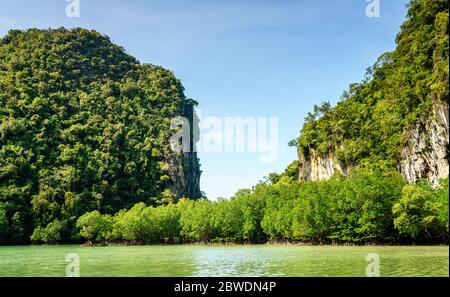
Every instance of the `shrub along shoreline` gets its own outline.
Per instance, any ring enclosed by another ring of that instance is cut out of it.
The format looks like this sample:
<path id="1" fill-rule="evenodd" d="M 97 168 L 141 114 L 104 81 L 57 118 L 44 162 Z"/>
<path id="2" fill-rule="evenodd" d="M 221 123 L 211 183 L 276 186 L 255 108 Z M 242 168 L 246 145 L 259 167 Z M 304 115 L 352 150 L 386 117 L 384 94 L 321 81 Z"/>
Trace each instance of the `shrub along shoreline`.
<path id="1" fill-rule="evenodd" d="M 337 176 L 327 181 L 311 181 L 297 182 L 285 176 L 275 182 L 269 181 L 261 182 L 252 189 L 241 190 L 230 199 L 221 199 L 217 201 L 201 200 L 197 201 L 182 199 L 175 203 L 156 206 L 147 206 L 140 202 L 128 210 L 122 210 L 114 215 L 101 213 L 97 211 L 86 213 L 78 219 L 77 224 L 81 236 L 92 244 L 138 244 L 227 243 L 263 243 L 278 242 L 311 245 L 323 244 L 344 245 L 363 245 L 376 244 L 389 245 L 412 244 L 448 244 L 448 178 L 441 181 L 440 187 L 433 189 L 425 182 L 409 186 L 397 172 L 379 173 L 356 171 L 348 177 Z M 39 242 L 58 242 L 44 233 L 53 231 L 51 227 L 40 234 L 33 234 L 32 239 Z"/>
<path id="2" fill-rule="evenodd" d="M 279 241 L 251 242 L 210 241 L 202 242 L 204 241 L 180 242 L 173 243 L 169 242 L 158 242 L 148 243 L 141 241 L 105 241 L 95 242 L 88 240 L 79 245 L 82 247 L 99 247 L 130 246 L 182 246 L 186 245 L 197 246 L 248 246 L 252 245 L 283 246 L 300 246 L 309 247 L 318 246 L 341 247 L 367 247 L 374 246 L 389 247 L 412 246 L 449 246 L 449 243 L 435 241 L 427 242 L 416 242 L 408 240 L 393 242 L 349 242 L 327 241 Z M 33 245 L 60 245 L 57 243 L 53 243 L 41 244 L 33 243 Z"/>

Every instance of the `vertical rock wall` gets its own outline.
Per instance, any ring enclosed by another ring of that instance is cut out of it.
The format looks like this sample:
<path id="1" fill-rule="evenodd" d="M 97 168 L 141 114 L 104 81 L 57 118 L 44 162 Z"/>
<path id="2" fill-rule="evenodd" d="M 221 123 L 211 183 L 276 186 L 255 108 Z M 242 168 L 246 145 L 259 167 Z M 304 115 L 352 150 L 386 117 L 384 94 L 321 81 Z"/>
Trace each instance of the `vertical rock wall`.
<path id="1" fill-rule="evenodd" d="M 440 178 L 448 177 L 449 173 L 448 153 L 449 143 L 449 118 L 448 105 L 444 103 L 436 103 L 433 107 L 430 117 L 418 123 L 412 128 L 407 131 L 407 139 L 406 144 L 401 153 L 401 160 L 399 166 L 399 170 L 410 183 L 415 183 L 420 179 L 427 179 L 432 185 L 437 186 Z"/>

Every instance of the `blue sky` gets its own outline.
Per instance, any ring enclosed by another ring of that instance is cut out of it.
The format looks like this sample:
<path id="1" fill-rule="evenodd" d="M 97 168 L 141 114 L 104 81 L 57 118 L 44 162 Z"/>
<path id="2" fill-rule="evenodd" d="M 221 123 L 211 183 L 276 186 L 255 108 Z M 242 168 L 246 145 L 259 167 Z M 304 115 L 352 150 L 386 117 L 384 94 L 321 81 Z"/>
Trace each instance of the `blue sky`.
<path id="1" fill-rule="evenodd" d="M 296 150 L 287 146 L 288 141 L 297 137 L 304 118 L 314 105 L 327 100 L 334 104 L 350 83 L 361 81 L 366 68 L 374 63 L 381 53 L 395 49 L 394 41 L 400 25 L 405 20 L 407 0 L 380 0 L 380 18 L 368 18 L 364 11 L 369 3 L 364 0 L 279 0 L 233 0 L 215 1 L 163 0 L 157 1 L 131 0 L 127 1 L 109 0 L 80 0 L 81 9 L 79 18 L 68 18 L 65 13 L 67 2 L 63 0 L 0 0 L 0 36 L 5 35 L 9 29 L 72 27 L 82 27 L 96 30 L 106 35 L 143 63 L 152 63 L 172 70 L 184 85 L 186 96 L 199 100 L 202 116 L 279 117 L 279 156 L 277 162 L 266 164 L 260 162 L 258 153 L 201 153 L 202 174 L 202 190 L 212 199 L 219 197 L 229 197 L 241 188 L 251 187 L 269 173 L 282 171 L 296 156 Z"/>

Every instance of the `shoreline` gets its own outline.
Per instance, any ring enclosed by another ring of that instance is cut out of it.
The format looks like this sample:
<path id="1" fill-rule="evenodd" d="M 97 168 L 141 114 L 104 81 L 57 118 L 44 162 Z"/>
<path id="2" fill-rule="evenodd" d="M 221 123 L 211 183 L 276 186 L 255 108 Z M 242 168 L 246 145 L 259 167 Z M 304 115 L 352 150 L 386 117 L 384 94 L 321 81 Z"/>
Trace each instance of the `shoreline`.
<path id="1" fill-rule="evenodd" d="M 160 246 L 183 245 L 217 246 L 237 246 L 268 245 L 268 246 L 272 245 L 301 246 L 315 246 L 320 247 L 320 246 L 343 247 L 350 247 L 381 246 L 449 246 L 449 243 L 419 243 L 397 242 L 368 242 L 360 243 L 350 242 L 328 241 L 281 241 L 272 240 L 264 242 L 216 242 L 212 241 L 204 242 L 206 241 L 190 242 L 171 242 L 147 243 L 140 241 L 132 241 L 110 242 L 107 241 L 103 242 L 95 243 L 91 241 L 87 241 L 79 245 L 82 247 L 109 246 Z"/>
<path id="2" fill-rule="evenodd" d="M 366 243 L 362 244 L 352 243 L 322 243 L 300 242 L 269 241 L 262 243 L 250 243 L 228 242 L 193 242 L 171 243 L 135 243 L 129 242 L 107 243 L 87 243 L 80 244 L 80 247 L 125 246 L 287 246 L 310 247 L 381 247 L 406 247 L 437 246 L 449 246 L 449 244 L 441 243 L 408 244 L 406 243 Z"/>
<path id="3" fill-rule="evenodd" d="M 89 248 L 90 247 L 107 247 L 148 246 L 206 246 L 204 247 L 211 246 L 211 247 L 218 246 L 281 246 L 314 247 L 450 247 L 450 245 L 446 243 L 426 243 L 422 244 L 414 243 L 416 244 L 400 243 L 367 243 L 363 244 L 347 243 L 324 243 L 320 244 L 316 243 L 300 242 L 292 242 L 270 241 L 269 242 L 257 243 L 209 242 L 194 242 L 172 243 L 136 243 L 126 242 L 104 243 L 95 243 L 89 242 L 81 243 L 63 243 L 31 244 L 22 244 L 0 245 L 0 247 L 30 247 L 53 246 L 63 246 L 72 245 Z"/>

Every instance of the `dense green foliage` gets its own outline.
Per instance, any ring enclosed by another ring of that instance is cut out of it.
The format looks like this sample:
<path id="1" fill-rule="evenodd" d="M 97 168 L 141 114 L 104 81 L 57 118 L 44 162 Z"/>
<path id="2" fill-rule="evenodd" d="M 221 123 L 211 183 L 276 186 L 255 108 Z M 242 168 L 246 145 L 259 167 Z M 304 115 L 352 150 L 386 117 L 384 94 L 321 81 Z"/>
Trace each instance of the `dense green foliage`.
<path id="1" fill-rule="evenodd" d="M 347 92 L 344 92 L 340 102 L 333 108 L 327 102 L 320 106 L 315 106 L 314 111 L 306 117 L 300 137 L 291 143 L 298 146 L 300 156 L 307 159 L 312 152 L 320 154 L 332 153 L 343 165 L 388 170 L 396 169 L 399 160 L 401 148 L 405 145 L 405 132 L 408 126 L 427 118 L 431 111 L 432 105 L 440 102 L 448 104 L 449 59 L 448 18 L 448 0 L 412 0 L 409 5 L 408 17 L 402 26 L 396 40 L 397 46 L 395 51 L 383 54 L 373 66 L 368 69 L 365 79 L 360 83 L 352 84 Z"/>
<path id="2" fill-rule="evenodd" d="M 32 29 L 25 31 L 12 30 L 0 40 L 0 243 L 13 243 L 28 242 L 31 234 L 33 240 L 52 241 L 76 239 L 77 235 L 74 225 L 78 217 L 87 212 L 97 210 L 106 213 L 114 213 L 142 201 L 150 204 L 181 197 L 198 198 L 200 194 L 197 185 L 180 180 L 198 172 L 198 161 L 195 155 L 191 158 L 172 152 L 168 141 L 173 132 L 170 128 L 170 119 L 176 116 L 192 113 L 193 101 L 185 98 L 182 85 L 171 72 L 153 65 L 143 65 L 97 32 L 80 29 L 37 30 Z"/>
<path id="3" fill-rule="evenodd" d="M 446 179 L 438 190 L 433 190 L 428 184 L 421 184 L 414 186 L 406 186 L 403 190 L 402 198 L 393 206 L 393 212 L 395 217 L 394 224 L 400 233 L 416 238 L 424 237 L 428 239 L 441 236 L 444 241 L 448 241 L 448 230 L 449 226 L 448 209 L 449 200 L 448 191 L 448 179 Z"/>
<path id="4" fill-rule="evenodd" d="M 94 242 L 163 243 L 196 242 L 236 242 L 297 241 L 319 243 L 344 242 L 357 243 L 402 243 L 414 241 L 418 243 L 448 242 L 448 179 L 442 181 L 441 187 L 434 189 L 424 185 L 411 186 L 407 184 L 397 172 L 381 174 L 357 171 L 349 177 L 338 176 L 327 181 L 305 181 L 300 183 L 285 177 L 276 183 L 262 182 L 250 190 L 242 190 L 229 200 L 220 200 L 213 202 L 206 200 L 195 201 L 182 199 L 176 204 L 154 207 L 140 203 L 128 210 L 124 210 L 112 216 L 94 211 L 81 216 L 77 224 L 83 237 Z"/>

